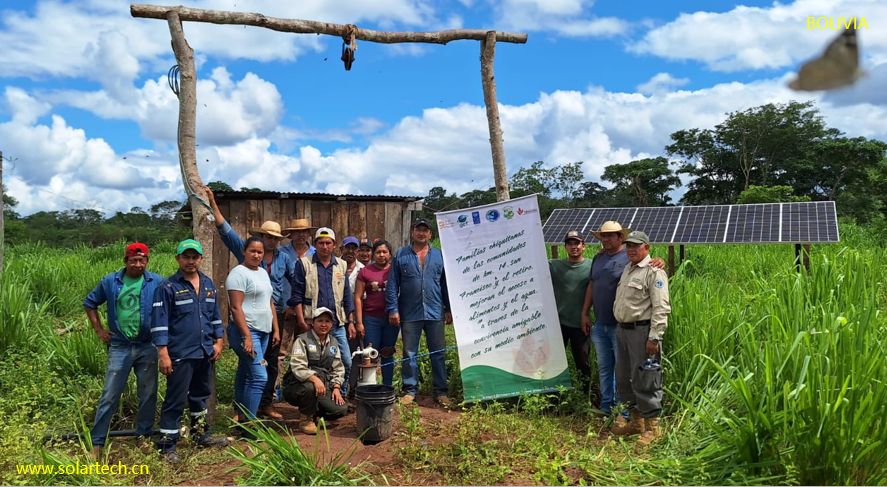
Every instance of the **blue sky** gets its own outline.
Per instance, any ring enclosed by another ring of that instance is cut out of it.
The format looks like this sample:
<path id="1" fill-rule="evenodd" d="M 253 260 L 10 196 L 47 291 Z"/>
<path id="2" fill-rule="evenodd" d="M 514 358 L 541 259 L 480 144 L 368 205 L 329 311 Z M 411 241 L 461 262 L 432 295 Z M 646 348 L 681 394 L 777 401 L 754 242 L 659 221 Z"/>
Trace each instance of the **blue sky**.
<path id="1" fill-rule="evenodd" d="M 829 124 L 848 133 L 887 140 L 887 35 L 887 3 L 874 0 L 802 0 L 780 3 L 758 1 L 470 0 L 208 0 L 184 2 L 189 7 L 262 13 L 269 16 L 354 24 L 363 29 L 432 31 L 453 28 L 477 28 L 529 33 L 527 45 L 498 43 L 495 70 L 509 173 L 540 159 L 553 166 L 583 160 L 586 179 L 598 181 L 605 166 L 662 154 L 672 132 L 690 127 L 712 128 L 730 112 L 773 102 L 817 100 Z M 340 60 L 341 39 L 281 33 L 257 28 L 186 23 L 184 29 L 198 60 L 198 163 L 204 181 L 223 180 L 235 187 L 254 186 L 270 190 L 422 195 L 435 185 L 457 193 L 493 185 L 477 41 L 456 41 L 446 45 L 382 45 L 359 41 L 354 68 L 346 73 Z M 116 0 L 46 1 L 12 0 L 0 4 L 0 150 L 15 162 L 5 164 L 4 180 L 21 213 L 88 207 L 107 212 L 144 208 L 166 199 L 184 199 L 174 147 L 178 102 L 166 84 L 166 72 L 174 63 L 165 21 L 131 18 L 128 3 Z M 819 53 L 838 31 L 806 28 L 808 17 L 865 17 L 868 28 L 859 32 L 867 77 L 848 90 L 827 95 L 794 93 L 784 86 L 801 63 Z"/>

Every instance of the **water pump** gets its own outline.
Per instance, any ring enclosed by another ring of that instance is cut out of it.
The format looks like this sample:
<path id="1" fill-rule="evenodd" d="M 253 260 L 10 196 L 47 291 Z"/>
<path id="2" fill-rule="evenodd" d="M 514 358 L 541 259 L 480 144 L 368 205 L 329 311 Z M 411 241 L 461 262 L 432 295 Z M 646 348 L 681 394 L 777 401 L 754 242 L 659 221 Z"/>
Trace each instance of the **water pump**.
<path id="1" fill-rule="evenodd" d="M 379 351 L 373 348 L 371 342 L 366 348 L 359 349 L 352 354 L 352 361 L 358 356 L 363 357 L 358 365 L 359 371 L 358 386 L 369 385 L 374 385 L 377 383 L 376 376 L 376 372 L 381 363 L 379 356 Z"/>

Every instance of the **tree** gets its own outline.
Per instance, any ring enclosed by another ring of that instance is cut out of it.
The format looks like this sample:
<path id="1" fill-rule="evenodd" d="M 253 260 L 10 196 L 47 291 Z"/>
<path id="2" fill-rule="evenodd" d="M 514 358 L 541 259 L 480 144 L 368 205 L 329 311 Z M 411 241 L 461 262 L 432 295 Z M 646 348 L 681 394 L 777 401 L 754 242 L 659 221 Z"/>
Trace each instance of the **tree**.
<path id="1" fill-rule="evenodd" d="M 417 216 L 423 218 L 429 219 L 433 218 L 435 212 L 451 210 L 459 207 L 459 199 L 456 194 L 448 195 L 445 188 L 438 186 L 430 189 L 427 197 L 425 197 L 423 202 L 424 208 Z"/>
<path id="2" fill-rule="evenodd" d="M 20 218 L 19 214 L 13 210 L 18 203 L 17 199 L 7 193 L 8 190 L 4 183 L 2 186 L 2 193 L 3 211 L 4 219 L 8 221 L 12 220 L 16 220 Z"/>
<path id="3" fill-rule="evenodd" d="M 534 194 L 547 197 L 551 195 L 556 175 L 556 170 L 552 168 L 544 168 L 544 161 L 536 161 L 531 164 L 529 168 L 520 168 L 512 177 L 509 183 L 510 194 L 512 198 Z"/>
<path id="4" fill-rule="evenodd" d="M 613 199 L 613 195 L 611 191 L 599 183 L 591 181 L 584 181 L 581 184 L 574 200 L 574 207 L 589 208 L 598 208 L 616 206 L 612 204 Z"/>
<path id="5" fill-rule="evenodd" d="M 460 208 L 464 208 L 478 206 L 497 202 L 495 187 L 492 187 L 486 190 L 475 190 L 465 193 L 460 196 L 461 202 L 459 206 Z"/>
<path id="6" fill-rule="evenodd" d="M 675 175 L 669 166 L 669 161 L 663 157 L 636 160 L 625 164 L 619 164 L 606 166 L 601 179 L 612 183 L 616 186 L 611 191 L 616 206 L 663 206 L 669 204 L 670 200 L 668 193 L 681 185 L 679 177 Z"/>
<path id="7" fill-rule="evenodd" d="M 207 186 L 214 192 L 234 192 L 235 190 L 231 186 L 224 182 L 220 181 L 207 182 Z"/>
<path id="8" fill-rule="evenodd" d="M 774 186 L 766 187 L 753 185 L 740 194 L 736 202 L 738 204 L 774 203 L 783 202 L 799 202 L 810 201 L 809 196 L 797 196 L 793 195 L 793 189 L 789 186 Z"/>
<path id="9" fill-rule="evenodd" d="M 839 136 L 839 131 L 828 128 L 812 101 L 803 103 L 793 101 L 786 104 L 769 104 L 739 112 L 729 113 L 726 120 L 712 130 L 692 129 L 675 132 L 670 136 L 674 142 L 666 147 L 666 153 L 683 158 L 677 172 L 694 177 L 682 201 L 691 204 L 722 204 L 733 203 L 740 193 L 752 185 L 767 186 L 787 184 L 780 180 L 780 175 L 797 172 L 808 165 L 810 152 L 815 142 Z"/>

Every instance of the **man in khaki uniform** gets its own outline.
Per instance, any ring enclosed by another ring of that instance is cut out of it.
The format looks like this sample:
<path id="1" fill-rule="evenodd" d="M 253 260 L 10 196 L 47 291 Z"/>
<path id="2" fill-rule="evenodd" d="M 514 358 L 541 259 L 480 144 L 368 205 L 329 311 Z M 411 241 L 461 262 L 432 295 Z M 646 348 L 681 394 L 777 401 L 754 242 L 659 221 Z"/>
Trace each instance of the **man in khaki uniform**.
<path id="1" fill-rule="evenodd" d="M 616 380 L 619 396 L 629 405 L 630 419 L 627 424 L 614 427 L 611 432 L 616 435 L 642 434 L 639 444 L 648 444 L 658 433 L 658 419 L 661 409 L 662 392 L 661 349 L 660 344 L 667 326 L 667 317 L 671 310 L 668 289 L 668 278 L 664 270 L 650 266 L 649 239 L 645 233 L 633 230 L 623 241 L 630 262 L 624 270 L 617 289 L 614 307 L 614 315 L 618 322 Z"/>

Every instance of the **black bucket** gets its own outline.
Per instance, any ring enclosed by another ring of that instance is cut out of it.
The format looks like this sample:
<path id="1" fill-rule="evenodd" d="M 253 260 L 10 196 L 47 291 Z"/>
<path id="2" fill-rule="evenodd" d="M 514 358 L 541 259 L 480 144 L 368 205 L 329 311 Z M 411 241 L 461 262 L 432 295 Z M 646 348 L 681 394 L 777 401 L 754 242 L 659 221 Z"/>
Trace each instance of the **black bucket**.
<path id="1" fill-rule="evenodd" d="M 376 444 L 388 438 L 392 432 L 394 403 L 397 401 L 394 387 L 385 385 L 365 385 L 355 388 L 357 429 L 359 434 L 364 434 L 361 438 L 362 443 L 366 445 Z"/>

